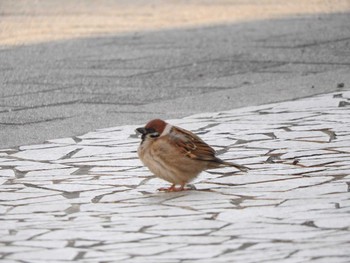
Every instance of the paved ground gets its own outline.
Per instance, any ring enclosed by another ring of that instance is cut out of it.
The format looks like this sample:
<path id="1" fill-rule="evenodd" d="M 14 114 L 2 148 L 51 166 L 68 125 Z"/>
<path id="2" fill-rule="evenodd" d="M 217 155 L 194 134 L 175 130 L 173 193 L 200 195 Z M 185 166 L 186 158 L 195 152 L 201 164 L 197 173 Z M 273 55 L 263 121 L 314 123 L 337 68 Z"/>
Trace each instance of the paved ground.
<path id="1" fill-rule="evenodd" d="M 163 262 L 176 263 L 199 262 L 290 262 L 349 262 L 350 218 L 350 61 L 350 3 L 346 0 L 298 0 L 294 1 L 260 0 L 184 1 L 135 0 L 131 1 L 99 1 L 100 5 L 85 1 L 0 1 L 0 261 L 7 263 L 74 262 Z M 166 183 L 154 177 L 137 159 L 136 150 L 140 139 L 134 133 L 134 128 L 153 117 L 172 118 L 170 122 L 194 131 L 215 147 L 222 158 L 246 165 L 252 168 L 246 175 L 228 168 L 202 173 L 194 183 L 197 190 L 175 193 L 160 193 L 155 190 Z"/>
<path id="2" fill-rule="evenodd" d="M 1 215 L 0 234 L 0 248 L 1 262 L 15 263 L 32 262 L 160 262 L 180 263 L 191 262 L 294 262 L 349 262 L 350 216 L 350 90 L 343 89 L 339 92 L 293 101 L 238 109 L 229 111 L 194 115 L 170 122 L 195 132 L 216 148 L 222 158 L 249 166 L 251 170 L 245 174 L 230 168 L 218 169 L 203 173 L 194 183 L 197 190 L 174 193 L 160 193 L 155 190 L 167 183 L 154 177 L 138 160 L 136 152 L 140 138 L 136 137 L 134 130 L 137 126 L 122 126 L 90 132 L 82 136 L 52 140 L 44 144 L 27 146 L 0 151 L 0 211 Z"/>
<path id="3" fill-rule="evenodd" d="M 277 0 L 249 1 L 217 1 L 215 5 L 210 1 L 101 1 L 99 5 L 88 4 L 84 1 L 5 1 L 0 2 L 0 147 L 11 147 L 34 143 L 40 143 L 48 139 L 77 135 L 99 128 L 130 124 L 142 123 L 153 117 L 178 118 L 200 112 L 226 110 L 246 106 L 293 99 L 336 90 L 339 83 L 344 83 L 344 76 L 349 75 L 350 3 L 346 0 L 281 1 Z"/>

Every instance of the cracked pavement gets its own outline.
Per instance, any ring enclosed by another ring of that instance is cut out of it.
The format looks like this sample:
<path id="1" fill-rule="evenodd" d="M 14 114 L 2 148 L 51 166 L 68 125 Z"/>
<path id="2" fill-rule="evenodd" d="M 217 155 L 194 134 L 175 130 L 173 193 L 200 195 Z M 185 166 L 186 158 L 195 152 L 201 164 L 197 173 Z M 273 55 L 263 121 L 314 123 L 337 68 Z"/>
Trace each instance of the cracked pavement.
<path id="1" fill-rule="evenodd" d="M 338 92 L 292 101 L 211 113 L 204 113 L 169 121 L 175 124 L 195 132 L 216 149 L 222 158 L 249 166 L 251 170 L 244 174 L 231 168 L 222 168 L 202 173 L 193 183 L 197 190 L 172 193 L 162 193 L 155 190 L 168 183 L 153 176 L 138 160 L 136 150 L 140 141 L 133 130 L 138 126 L 129 125 L 97 130 L 80 136 L 49 140 L 43 144 L 0 150 L 0 208 L 2 221 L 0 225 L 1 261 L 8 262 L 180 262 L 349 262 L 350 220 L 350 110 L 350 90 L 344 88 Z"/>
<path id="2" fill-rule="evenodd" d="M 84 1 L 2 0 L 0 6 L 0 260 L 5 263 L 76 262 L 164 262 L 168 263 L 245 262 L 249 263 L 272 262 L 300 263 L 305 262 L 349 262 L 350 214 L 350 53 L 349 0 L 304 0 L 288 1 L 274 0 L 170 1 L 148 0 L 117 1 L 101 0 L 99 5 Z M 156 117 L 195 132 L 216 149 L 220 158 L 249 166 L 251 170 L 244 174 L 229 167 L 204 172 L 192 183 L 197 190 L 174 193 L 163 193 L 156 190 L 168 183 L 154 177 L 139 161 L 136 151 L 140 141 L 133 129 Z"/>

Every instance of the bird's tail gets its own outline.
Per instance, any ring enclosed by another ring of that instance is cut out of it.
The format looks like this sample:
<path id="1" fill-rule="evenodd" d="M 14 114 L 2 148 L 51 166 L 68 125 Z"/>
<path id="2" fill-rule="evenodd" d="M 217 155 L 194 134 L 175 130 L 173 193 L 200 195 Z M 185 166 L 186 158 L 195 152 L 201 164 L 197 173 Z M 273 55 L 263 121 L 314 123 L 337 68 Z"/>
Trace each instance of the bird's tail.
<path id="1" fill-rule="evenodd" d="M 221 161 L 220 163 L 225 166 L 235 167 L 236 168 L 243 172 L 246 172 L 251 169 L 243 165 L 237 164 L 232 162 L 228 162 L 221 160 L 220 160 Z"/>

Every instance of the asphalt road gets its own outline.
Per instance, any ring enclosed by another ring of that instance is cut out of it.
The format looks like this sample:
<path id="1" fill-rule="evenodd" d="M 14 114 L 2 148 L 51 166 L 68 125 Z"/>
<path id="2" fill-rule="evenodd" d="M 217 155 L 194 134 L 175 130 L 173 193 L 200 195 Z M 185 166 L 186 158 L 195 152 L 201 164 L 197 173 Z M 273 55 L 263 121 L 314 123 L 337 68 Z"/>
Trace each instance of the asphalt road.
<path id="1" fill-rule="evenodd" d="M 112 24 L 111 14 L 107 13 L 108 28 L 100 31 L 98 26 L 103 24 L 103 13 L 100 6 L 93 13 L 94 7 L 81 0 L 79 12 L 69 6 L 64 9 L 55 9 L 61 1 L 49 1 L 26 14 L 25 5 L 31 2 L 19 1 L 17 8 L 9 1 L 2 1 L 0 14 L 3 18 L 0 51 L 0 148 L 43 142 L 50 139 L 78 135 L 91 130 L 125 124 L 141 124 L 152 118 L 180 118 L 194 113 L 211 112 L 292 99 L 339 90 L 349 85 L 345 77 L 349 75 L 350 57 L 350 1 L 338 1 L 341 12 L 331 4 L 323 6 L 316 3 L 329 1 L 314 1 L 315 12 L 311 7 L 309 12 L 274 12 L 262 15 L 258 12 L 255 20 L 252 14 L 230 20 L 228 11 L 235 7 L 244 10 L 257 10 L 263 6 L 256 1 L 248 1 L 250 9 L 238 1 L 222 1 L 220 10 L 206 1 L 192 1 L 187 6 L 196 9 L 196 2 L 205 2 L 201 16 L 192 22 L 195 13 L 170 18 L 177 6 L 162 5 L 153 0 L 153 7 L 143 1 L 132 1 L 134 6 L 125 4 L 125 10 L 119 9 L 118 23 Z M 125 20 L 119 16 L 130 14 L 137 3 L 140 11 L 135 11 L 138 19 L 119 30 L 114 28 Z M 285 1 L 271 1 L 271 6 L 289 10 Z M 103 10 L 109 10 L 114 2 L 104 1 Z M 179 10 L 186 10 L 186 4 L 179 1 Z M 210 20 L 210 8 L 217 17 Z M 169 12 L 156 17 L 151 15 L 160 13 L 165 10 Z M 28 23 L 29 31 L 20 28 L 26 28 L 24 23 Z M 264 10 L 272 9 L 265 3 Z"/>

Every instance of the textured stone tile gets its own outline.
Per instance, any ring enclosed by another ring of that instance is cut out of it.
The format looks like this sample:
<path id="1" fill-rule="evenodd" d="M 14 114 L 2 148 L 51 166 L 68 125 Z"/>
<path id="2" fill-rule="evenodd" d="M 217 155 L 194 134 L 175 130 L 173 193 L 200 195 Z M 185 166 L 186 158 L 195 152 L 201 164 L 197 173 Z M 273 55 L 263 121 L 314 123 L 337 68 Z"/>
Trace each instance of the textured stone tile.
<path id="1" fill-rule="evenodd" d="M 66 168 L 64 169 L 53 169 L 41 171 L 30 171 L 25 174 L 25 178 L 30 178 L 32 179 L 36 177 L 50 177 L 55 178 L 56 175 L 59 179 L 60 176 L 64 176 L 64 178 L 68 178 L 66 177 L 72 174 L 79 169 L 77 168 Z M 45 178 L 40 178 L 43 179 Z"/>
<path id="2" fill-rule="evenodd" d="M 317 142 L 328 142 L 329 140 L 329 136 L 325 133 L 321 131 L 283 131 L 279 130 L 274 132 L 274 134 L 278 139 L 293 140 L 307 140 Z"/>
<path id="3" fill-rule="evenodd" d="M 5 242 L 16 241 L 22 241 L 31 239 L 36 236 L 44 233 L 48 231 L 47 230 L 37 229 L 28 229 L 18 230 L 14 228 L 15 229 L 10 229 L 13 230 L 8 232 L 10 233 L 1 237 L 1 241 Z"/>
<path id="4" fill-rule="evenodd" d="M 163 207 L 151 206 L 147 209 L 141 209 L 144 210 L 141 215 L 134 212 L 133 213 L 129 213 L 128 216 L 130 217 L 134 216 L 135 217 L 152 217 L 150 216 L 158 217 L 162 217 L 167 216 L 169 217 L 174 216 L 178 216 L 195 215 L 199 213 L 190 209 L 181 208 L 173 207 Z M 159 226 L 156 229 L 163 227 L 167 227 L 165 226 Z"/>
<path id="5" fill-rule="evenodd" d="M 171 244 L 163 243 L 162 247 L 157 244 L 152 244 L 152 242 L 143 244 L 139 243 L 131 243 L 127 246 L 123 244 L 116 244 L 116 243 L 108 245 L 104 245 L 103 248 L 107 251 L 121 251 L 126 254 L 135 257 L 145 256 L 146 257 L 152 255 L 167 254 L 169 251 L 174 250 L 178 248 L 184 247 L 184 244 Z M 152 240 L 154 239 L 149 239 Z"/>
<path id="6" fill-rule="evenodd" d="M 184 225 L 181 221 L 179 222 L 174 222 L 170 225 L 164 224 L 165 225 L 159 224 L 155 226 L 151 229 L 158 230 L 177 229 L 183 230 L 206 229 L 214 229 L 223 227 L 226 224 L 222 222 L 210 220 L 198 220 L 191 222 L 191 221 L 186 223 L 186 225 Z"/>
<path id="7" fill-rule="evenodd" d="M 114 167 L 112 166 L 119 167 L 129 167 L 131 168 L 135 166 L 135 165 L 140 166 L 141 164 L 142 163 L 138 160 L 134 159 L 118 159 L 120 160 L 115 160 L 99 161 L 81 162 L 74 163 L 76 164 L 74 165 L 81 166 L 102 167 Z"/>
<path id="8" fill-rule="evenodd" d="M 257 189 L 258 187 L 260 192 L 262 190 L 275 191 L 289 191 L 294 189 L 303 188 L 317 184 L 320 184 L 328 182 L 332 180 L 332 178 L 326 177 L 303 177 L 299 178 L 295 178 L 290 180 L 283 180 L 276 182 L 272 184 L 268 182 L 264 183 L 265 182 L 257 184 Z"/>
<path id="9" fill-rule="evenodd" d="M 81 146 L 81 150 L 75 154 L 74 153 L 74 158 L 86 157 L 103 155 L 112 154 L 120 154 L 120 157 L 122 157 L 121 153 L 125 152 L 128 153 L 131 149 L 131 147 L 122 147 L 118 146 L 112 147 L 92 146 L 84 146 L 86 147 Z M 108 143 L 107 146 L 109 146 Z"/>
<path id="10" fill-rule="evenodd" d="M 248 249 L 243 251 L 238 250 L 230 253 L 225 254 L 223 257 L 228 262 L 233 259 L 238 261 L 240 262 L 257 263 L 262 261 L 271 262 L 280 262 L 284 261 L 284 259 L 288 257 L 290 253 L 288 253 L 288 251 L 281 251 L 267 250 L 269 251 L 262 250 L 252 251 Z M 288 250 L 294 252 L 293 247 Z M 247 243 L 247 246 L 251 244 L 252 243 Z"/>
<path id="11" fill-rule="evenodd" d="M 109 251 L 110 252 L 102 251 L 104 252 L 98 251 L 87 251 L 86 255 L 85 253 L 84 256 L 84 261 L 82 262 L 100 262 L 127 261 L 129 260 L 130 256 L 126 255 L 126 254 L 121 252 L 117 252 Z"/>
<path id="12" fill-rule="evenodd" d="M 214 258 L 220 255 L 225 251 L 232 249 L 236 249 L 240 245 L 233 246 L 235 245 L 227 245 L 221 244 L 223 245 L 193 245 L 181 248 L 179 248 L 171 252 L 166 253 L 158 256 L 154 256 L 155 260 L 172 259 L 172 258 L 188 260 L 203 259 Z"/>
<path id="13" fill-rule="evenodd" d="M 9 212 L 7 213 L 12 214 L 19 214 L 38 213 L 46 213 L 61 212 L 70 207 L 70 205 L 68 204 L 44 204 L 46 205 L 40 204 L 36 205 L 34 204 L 30 204 L 32 205 L 22 206 L 18 206 L 14 208 Z"/>
<path id="14" fill-rule="evenodd" d="M 15 175 L 14 171 L 9 169 L 4 169 L 6 170 L 0 170 L 0 176 L 2 177 L 6 177 L 4 178 L 9 177 L 15 177 Z"/>
<path id="15" fill-rule="evenodd" d="M 47 163 L 30 161 L 21 161 L 13 160 L 9 160 L 2 163 L 3 166 L 16 167 L 16 170 L 23 172 L 33 171 L 40 170 L 47 170 L 65 168 L 69 168 L 69 166 L 62 165 L 58 164 Z"/>
<path id="16" fill-rule="evenodd" d="M 213 236 L 208 235 L 206 236 L 163 236 L 158 238 L 154 238 L 148 241 L 151 243 L 155 243 L 166 244 L 168 243 L 173 244 L 179 244 L 183 246 L 184 244 L 188 245 L 197 244 L 195 245 L 204 244 L 221 244 L 231 239 L 229 237 Z"/>
<path id="17" fill-rule="evenodd" d="M 233 177 L 232 176 L 213 179 L 214 180 L 210 180 L 211 183 L 219 183 L 225 185 L 231 185 L 229 184 L 236 185 L 255 184 L 259 184 L 265 182 L 270 182 L 275 181 L 286 180 L 296 178 L 292 176 L 281 176 L 267 175 L 259 174 L 255 175 L 250 173 L 249 174 L 243 175 L 237 175 Z"/>
<path id="18" fill-rule="evenodd" d="M 309 141 L 291 141 L 279 139 L 275 139 L 277 140 L 271 140 L 257 141 L 249 142 L 244 145 L 247 147 L 255 148 L 272 149 L 270 150 L 281 148 L 279 147 L 283 146 L 283 148 L 288 148 L 292 150 L 299 150 L 303 149 L 307 150 L 311 149 L 316 150 L 325 148 L 324 147 L 324 145 L 317 143 L 316 143 Z"/>
<path id="19" fill-rule="evenodd" d="M 59 193 L 52 193 L 54 194 L 47 195 L 43 195 L 39 194 L 35 196 L 29 195 L 28 194 L 27 198 L 23 198 L 16 200 L 3 200 L 2 203 L 7 206 L 13 208 L 11 207 L 17 206 L 35 204 L 42 204 L 61 201 L 67 200 Z"/>
<path id="20" fill-rule="evenodd" d="M 329 214 L 328 217 L 324 218 L 316 219 L 314 222 L 317 227 L 324 228 L 328 228 L 332 229 L 337 228 L 349 228 L 350 226 L 350 219 L 346 214 L 350 212 L 350 210 L 349 210 L 345 212 L 345 214 L 338 214 L 336 218 L 334 214 L 333 215 Z"/>
<path id="21" fill-rule="evenodd" d="M 47 248 L 63 248 L 67 246 L 68 242 L 69 241 L 46 241 L 48 240 L 42 241 L 30 240 L 27 240 L 23 241 L 19 241 L 12 243 L 16 246 L 30 247 Z"/>
<path id="22" fill-rule="evenodd" d="M 17 253 L 38 251 L 38 249 L 37 248 L 21 246 L 3 246 L 1 249 L 1 253 L 5 254 L 9 253 Z"/>
<path id="23" fill-rule="evenodd" d="M 7 206 L 0 205 L 0 214 L 5 214 L 7 212 L 8 208 Z"/>
<path id="24" fill-rule="evenodd" d="M 44 150 L 48 148 L 56 148 L 61 146 L 61 145 L 53 143 L 45 143 L 47 144 L 30 145 L 21 146 L 18 148 L 22 151 L 31 150 L 37 150 L 39 149 Z"/>
<path id="25" fill-rule="evenodd" d="M 106 230 L 100 229 L 93 229 L 75 230 L 54 230 L 47 234 L 42 235 L 36 239 L 43 240 L 66 240 L 68 236 L 70 240 L 71 239 L 91 240 L 102 241 L 126 242 L 138 241 L 149 238 L 154 237 L 154 235 L 147 234 L 141 233 L 126 233 L 115 231 Z"/>
<path id="26" fill-rule="evenodd" d="M 286 159 L 303 158 L 306 156 L 315 156 L 320 155 L 333 153 L 332 151 L 328 150 L 324 150 L 318 149 L 320 150 L 305 150 L 297 151 L 287 150 L 289 151 L 282 154 L 281 158 Z"/>
<path id="27" fill-rule="evenodd" d="M 106 185 L 115 186 L 119 188 L 121 187 L 119 186 L 130 186 L 128 187 L 135 186 L 135 187 L 138 186 L 144 179 L 145 178 L 131 177 L 126 177 L 122 178 L 115 176 L 101 176 L 100 175 L 99 180 L 87 181 L 86 184 L 102 185 Z"/>
<path id="28" fill-rule="evenodd" d="M 77 192 L 94 190 L 101 189 L 110 189 L 113 187 L 109 186 L 93 185 L 79 183 L 81 184 L 78 184 L 73 182 L 71 183 L 62 183 L 54 185 L 42 185 L 47 189 L 56 190 L 64 192 Z"/>
<path id="29" fill-rule="evenodd" d="M 0 225 L 0 243 L 7 245 L 0 249 L 6 262 L 66 262 L 70 261 L 89 262 L 112 262 L 116 261 L 135 262 L 233 262 L 345 262 L 350 223 L 348 219 L 350 210 L 349 188 L 350 182 L 350 170 L 348 150 L 350 134 L 346 126 L 350 122 L 347 109 L 338 107 L 339 99 L 329 94 L 301 100 L 239 109 L 220 113 L 204 113 L 170 122 L 198 133 L 217 150 L 220 158 L 248 165 L 252 169 L 245 173 L 227 167 L 204 172 L 192 182 L 197 190 L 173 193 L 157 192 L 157 188 L 170 184 L 156 177 L 138 160 L 136 151 L 140 138 L 135 137 L 134 126 L 115 127 L 99 130 L 74 138 L 55 139 L 43 144 L 0 150 L 0 212 L 4 219 Z"/>
<path id="30" fill-rule="evenodd" d="M 78 148 L 75 146 L 64 146 L 62 147 L 55 147 L 42 149 L 28 150 L 21 151 L 15 154 L 13 154 L 10 156 L 28 160 L 47 161 L 55 160 L 59 159 L 63 157 L 69 153 L 72 152 Z"/>
<path id="31" fill-rule="evenodd" d="M 1 178 L 0 179 L 0 185 L 1 185 L 7 182 L 7 179 Z"/>
<path id="32" fill-rule="evenodd" d="M 340 259 L 348 256 L 347 250 L 346 248 L 346 244 L 342 244 L 344 245 L 330 246 L 332 247 L 326 247 L 320 250 L 321 249 L 316 249 L 304 251 L 299 251 L 298 254 L 300 256 L 304 255 L 309 257 L 312 258 L 320 258 L 324 257 L 329 260 L 340 258 Z M 342 262 L 340 261 L 334 260 L 336 261 L 334 262 Z"/>
<path id="33" fill-rule="evenodd" d="M 37 192 L 30 192 L 22 190 L 23 191 L 9 192 L 3 192 L 5 191 L 0 192 L 0 200 L 3 201 L 12 201 L 25 199 L 32 198 L 44 197 L 46 196 L 53 195 L 57 194 L 55 192 L 43 190 L 43 191 L 38 190 Z"/>
<path id="34" fill-rule="evenodd" d="M 61 138 L 59 139 L 54 139 L 46 141 L 52 144 L 63 144 L 72 145 L 76 144 L 75 140 L 71 138 Z"/>
<path id="35" fill-rule="evenodd" d="M 22 260 L 20 259 L 37 260 L 46 260 L 50 261 L 53 257 L 56 260 L 73 260 L 75 257 L 79 252 L 79 250 L 72 248 L 66 247 L 68 248 L 48 249 L 43 249 L 35 251 L 19 253 L 13 254 L 9 256 L 9 258 Z"/>

